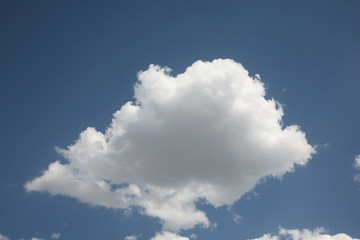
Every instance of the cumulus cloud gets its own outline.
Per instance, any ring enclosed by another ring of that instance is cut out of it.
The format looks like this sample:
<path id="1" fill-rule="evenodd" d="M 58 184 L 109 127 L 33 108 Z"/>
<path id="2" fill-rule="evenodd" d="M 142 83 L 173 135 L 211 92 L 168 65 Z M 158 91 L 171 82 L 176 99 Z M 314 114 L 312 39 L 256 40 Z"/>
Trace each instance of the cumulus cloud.
<path id="1" fill-rule="evenodd" d="M 157 233 L 155 237 L 151 238 L 151 240 L 191 240 L 187 237 L 183 237 L 178 235 L 177 234 L 166 231 L 165 231 L 161 233 Z"/>
<path id="2" fill-rule="evenodd" d="M 353 238 L 343 233 L 341 233 L 334 235 L 330 235 L 326 234 L 326 232 L 324 228 L 317 228 L 313 230 L 303 229 L 304 230 L 292 229 L 285 229 L 280 227 L 279 230 L 278 234 L 265 234 L 261 237 L 260 238 L 250 239 L 253 240 L 360 240 L 356 238 Z"/>
<path id="3" fill-rule="evenodd" d="M 151 65 L 146 71 L 138 72 L 138 81 L 134 88 L 134 102 L 128 102 L 115 112 L 111 123 L 104 134 L 91 127 L 82 132 L 76 142 L 65 149 L 56 148 L 65 159 L 66 163 L 54 162 L 38 177 L 26 183 L 25 187 L 27 191 L 46 191 L 50 193 L 71 196 L 85 203 L 113 208 L 128 208 L 132 206 L 139 206 L 144 214 L 158 218 L 162 221 L 164 230 L 190 229 L 197 225 L 212 226 L 205 213 L 197 209 L 194 202 L 202 198 L 216 207 L 233 203 L 250 190 L 263 178 L 267 176 L 280 177 L 287 172 L 293 171 L 295 165 L 305 165 L 315 152 L 298 125 L 282 126 L 283 108 L 273 99 L 266 99 L 264 86 L 258 75 L 251 77 L 242 65 L 229 59 L 219 59 L 211 62 L 197 61 L 183 73 L 172 77 L 170 68 Z"/>

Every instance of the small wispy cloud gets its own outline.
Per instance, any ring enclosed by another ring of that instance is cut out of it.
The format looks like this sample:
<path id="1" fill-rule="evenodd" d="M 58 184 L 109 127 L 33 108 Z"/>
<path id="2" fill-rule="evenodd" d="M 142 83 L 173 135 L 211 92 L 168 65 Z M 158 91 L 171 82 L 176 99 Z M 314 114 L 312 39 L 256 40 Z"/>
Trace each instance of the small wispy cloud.
<path id="1" fill-rule="evenodd" d="M 137 234 L 139 235 L 134 235 L 126 236 L 124 240 L 136 240 L 141 237 L 141 234 Z"/>
<path id="2" fill-rule="evenodd" d="M 51 235 L 51 239 L 57 240 L 55 239 L 60 239 L 61 233 L 54 233 Z"/>
<path id="3" fill-rule="evenodd" d="M 51 235 L 51 239 L 55 240 L 60 239 L 61 234 L 59 233 L 54 233 Z M 0 234 L 0 240 L 10 240 L 10 238 L 4 235 Z M 44 240 L 43 238 L 33 237 L 28 240 Z M 24 238 L 20 238 L 22 239 L 18 239 L 21 240 L 25 240 Z"/>
<path id="4" fill-rule="evenodd" d="M 198 236 L 194 233 L 193 232 L 190 236 L 190 239 L 196 239 L 197 237 Z"/>
<path id="5" fill-rule="evenodd" d="M 357 170 L 360 170 L 360 155 L 357 155 L 355 158 L 354 165 Z"/>
<path id="6" fill-rule="evenodd" d="M 235 213 L 233 215 L 233 219 L 235 223 L 239 224 L 241 219 L 243 218 L 239 215 Z"/>
<path id="7" fill-rule="evenodd" d="M 360 171 L 360 155 L 356 155 L 358 156 L 355 156 L 354 165 L 355 169 L 359 171 Z M 356 173 L 354 176 L 354 181 L 356 182 L 360 182 L 360 173 Z"/>

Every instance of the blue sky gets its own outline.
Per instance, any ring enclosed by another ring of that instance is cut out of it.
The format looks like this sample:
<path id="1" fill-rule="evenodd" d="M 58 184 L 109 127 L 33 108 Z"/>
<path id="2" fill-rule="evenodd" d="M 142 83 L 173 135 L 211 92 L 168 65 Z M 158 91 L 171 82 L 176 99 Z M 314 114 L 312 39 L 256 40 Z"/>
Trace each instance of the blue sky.
<path id="1" fill-rule="evenodd" d="M 360 153 L 359 100 L 360 78 L 360 1 L 68 1 L 0 1 L 0 105 L 1 109 L 0 194 L 0 239 L 78 239 L 162 239 L 207 239 L 243 239 L 292 237 L 290 228 L 305 236 L 304 228 L 310 231 L 305 240 L 328 234 L 332 236 L 343 233 L 355 239 L 360 237 L 360 184 L 355 159 Z M 80 133 L 101 140 L 113 120 L 111 150 L 115 151 L 114 157 L 104 150 L 79 139 Z M 112 187 L 105 195 L 83 185 L 97 183 Z M 122 110 L 120 118 L 112 115 L 128 102 L 137 100 L 127 111 Z M 301 129 L 288 131 L 289 138 L 284 138 L 285 128 L 295 124 Z M 123 202 L 117 200 L 116 189 L 130 198 Z M 125 146 L 122 142 L 129 142 L 132 147 L 123 154 L 119 149 Z M 266 148 L 269 139 L 275 139 L 275 148 Z M 72 150 L 67 148 L 77 142 L 85 143 Z M 49 166 L 57 161 L 58 170 L 50 171 Z M 135 168 L 132 163 L 137 161 L 147 168 Z M 274 132 L 281 114 L 283 125 Z M 215 133 L 206 131 L 215 125 L 220 126 Z M 62 168 L 70 174 L 56 175 Z M 227 145 L 237 145 L 233 151 L 228 151 Z M 75 179 L 77 184 L 70 184 L 67 177 Z M 103 135 L 87 129 L 92 126 Z M 142 82 L 135 92 L 134 87 L 136 82 Z M 227 88 L 233 84 L 236 94 Z M 265 133 L 263 141 L 255 137 Z M 156 202 L 159 211 L 149 203 Z M 265 99 L 260 93 L 266 89 Z M 165 66 L 173 69 L 170 74 Z M 135 108 L 138 115 L 131 115 Z M 65 149 L 61 154 L 56 148 Z M 158 121 L 165 125 L 153 125 Z"/>

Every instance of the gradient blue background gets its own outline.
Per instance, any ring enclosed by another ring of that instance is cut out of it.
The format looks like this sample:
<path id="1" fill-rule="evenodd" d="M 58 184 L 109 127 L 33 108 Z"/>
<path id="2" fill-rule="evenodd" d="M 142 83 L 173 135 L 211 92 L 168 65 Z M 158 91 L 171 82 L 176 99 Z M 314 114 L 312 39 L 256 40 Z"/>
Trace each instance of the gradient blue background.
<path id="1" fill-rule="evenodd" d="M 249 194 L 237 202 L 229 212 L 226 207 L 217 209 L 199 203 L 199 208 L 206 210 L 210 220 L 219 224 L 214 230 L 197 228 L 180 233 L 186 236 L 195 232 L 200 240 L 224 239 L 229 240 L 259 237 L 265 233 L 277 231 L 279 225 L 288 228 L 312 228 L 323 226 L 332 234 L 343 232 L 351 236 L 360 238 L 360 184 L 352 181 L 356 171 L 353 165 L 355 156 L 360 153 L 360 109 L 359 105 L 360 71 L 360 0 L 340 1 L 257 1 L 206 1 L 202 0 L 162 1 L 138 1 L 2 0 L 0 4 L 0 184 L 0 233 L 13 239 L 37 237 L 48 239 L 53 232 L 61 232 L 61 239 L 107 239 L 123 239 L 128 235 L 142 233 L 141 239 L 148 239 L 162 228 L 158 220 L 141 215 L 136 209 L 129 217 L 122 211 L 89 206 L 71 198 L 38 193 L 26 193 L 22 185 L 39 175 L 52 162 L 61 158 L 54 150 L 54 146 L 65 147 L 71 144 L 86 127 L 93 126 L 102 131 L 111 123 L 112 114 L 133 97 L 132 89 L 138 70 L 145 70 L 151 63 L 170 66 L 176 75 L 197 60 L 212 60 L 216 58 L 230 58 L 242 63 L 251 75 L 259 73 L 267 87 L 267 98 L 273 97 L 285 105 L 284 125 L 299 124 L 312 145 L 319 145 L 318 152 L 306 167 L 297 168 L 295 172 L 284 176 L 282 180 L 268 179 L 254 189 L 258 195 Z M 232 211 L 242 216 L 239 224 L 234 223 Z"/>

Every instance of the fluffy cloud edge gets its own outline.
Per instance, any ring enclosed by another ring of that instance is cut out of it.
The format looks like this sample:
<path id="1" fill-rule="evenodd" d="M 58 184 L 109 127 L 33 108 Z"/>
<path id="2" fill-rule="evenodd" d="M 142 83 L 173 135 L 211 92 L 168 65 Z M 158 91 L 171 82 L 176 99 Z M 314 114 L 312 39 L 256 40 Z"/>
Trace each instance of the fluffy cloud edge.
<path id="1" fill-rule="evenodd" d="M 354 166 L 357 171 L 359 171 L 360 169 L 360 155 L 356 155 L 358 156 L 355 156 L 354 162 Z M 354 180 L 355 182 L 359 182 L 360 184 L 360 173 L 356 173 L 354 176 Z"/>
<path id="2" fill-rule="evenodd" d="M 165 231 L 156 233 L 156 235 L 149 240 L 191 240 L 187 237 L 184 237 L 177 234 L 178 233 L 173 233 L 168 231 Z"/>
<path id="3" fill-rule="evenodd" d="M 61 235 L 61 233 L 52 233 L 51 238 L 52 239 L 56 239 L 54 240 L 59 239 L 60 239 Z"/>
<path id="4" fill-rule="evenodd" d="M 325 229 L 321 227 L 320 228 L 316 228 L 312 230 L 306 229 L 287 229 L 280 227 L 279 226 L 279 230 L 277 234 L 267 233 L 262 236 L 258 238 L 248 239 L 249 240 L 360 240 L 360 239 L 351 237 L 348 235 L 344 233 L 340 233 L 333 235 L 328 235 L 326 229 Z"/>
<path id="5" fill-rule="evenodd" d="M 354 167 L 358 170 L 360 170 L 360 155 L 356 155 L 358 156 L 355 156 L 354 165 Z"/>
<path id="6" fill-rule="evenodd" d="M 198 225 L 208 228 L 211 224 L 205 213 L 197 209 L 194 202 L 200 199 L 204 199 L 216 207 L 233 203 L 257 184 L 261 178 L 268 176 L 281 176 L 285 173 L 294 171 L 295 165 L 305 165 L 315 152 L 315 148 L 308 144 L 305 134 L 297 125 L 283 127 L 282 123 L 283 109 L 274 99 L 265 99 L 265 89 L 259 75 L 249 76 L 248 72 L 241 64 L 229 59 L 218 59 L 211 62 L 197 61 L 183 73 L 176 76 L 170 76 L 170 68 L 151 65 L 148 70 L 139 72 L 138 81 L 134 88 L 136 102 L 127 102 L 115 113 L 111 124 L 104 134 L 93 128 L 88 128 L 81 133 L 77 141 L 66 149 L 57 149 L 68 163 L 52 162 L 42 175 L 25 184 L 26 191 L 45 191 L 50 193 L 71 196 L 85 203 L 107 207 L 125 209 L 131 206 L 138 206 L 144 209 L 143 213 L 161 220 L 164 230 L 190 229 Z"/>
<path id="7" fill-rule="evenodd" d="M 3 235 L 0 233 L 0 240 L 10 240 L 7 236 Z"/>

